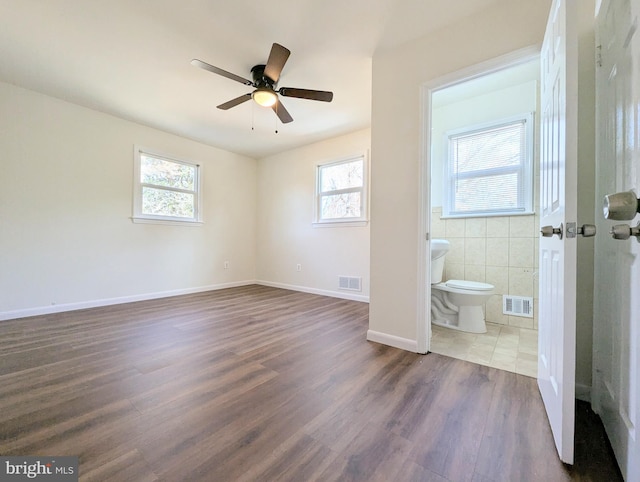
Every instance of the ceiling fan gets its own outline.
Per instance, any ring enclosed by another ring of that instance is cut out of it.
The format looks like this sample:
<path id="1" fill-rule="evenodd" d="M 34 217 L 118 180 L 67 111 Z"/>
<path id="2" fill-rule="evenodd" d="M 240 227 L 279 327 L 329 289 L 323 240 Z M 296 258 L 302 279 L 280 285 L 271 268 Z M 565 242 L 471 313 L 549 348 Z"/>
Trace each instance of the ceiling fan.
<path id="1" fill-rule="evenodd" d="M 333 98 L 333 92 L 284 87 L 276 88 L 281 72 L 290 54 L 288 49 L 277 43 L 273 43 L 266 65 L 260 64 L 254 66 L 251 70 L 253 80 L 246 79 L 197 59 L 192 59 L 191 64 L 195 66 L 255 88 L 252 93 L 248 93 L 217 106 L 218 109 L 227 110 L 252 99 L 259 105 L 272 108 L 282 123 L 288 123 L 294 120 L 279 100 L 277 93 L 283 96 L 327 102 L 331 102 Z"/>

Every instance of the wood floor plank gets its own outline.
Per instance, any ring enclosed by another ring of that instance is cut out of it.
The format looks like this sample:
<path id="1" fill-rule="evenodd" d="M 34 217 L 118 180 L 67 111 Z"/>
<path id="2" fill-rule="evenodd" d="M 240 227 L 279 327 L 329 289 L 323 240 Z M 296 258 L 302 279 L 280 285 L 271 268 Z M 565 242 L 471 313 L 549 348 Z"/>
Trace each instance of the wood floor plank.
<path id="1" fill-rule="evenodd" d="M 552 435 L 548 424 L 545 419 L 545 413 L 539 393 L 535 384 L 505 371 L 495 373 L 496 384 L 496 394 L 487 413 L 488 422 L 482 446 L 480 450 L 476 472 L 490 479 L 494 479 L 499 476 L 506 476 L 515 481 L 523 480 L 544 480 L 553 475 L 558 482 L 571 479 L 570 474 L 564 471 L 563 465 L 558 458 L 553 444 L 545 443 Z"/>
<path id="2" fill-rule="evenodd" d="M 321 480 L 320 475 L 326 471 L 328 467 L 334 464 L 339 454 L 331 450 L 326 446 L 313 438 L 303 433 L 298 433 L 279 445 L 264 458 L 256 460 L 252 460 L 252 464 L 246 468 L 245 472 L 237 478 L 237 482 L 269 481 L 288 480 L 292 481 L 315 480 Z M 292 464 L 293 459 L 296 463 Z"/>
<path id="3" fill-rule="evenodd" d="M 367 341 L 368 304 L 261 286 L 247 286 L 211 292 L 0 322 L 0 455 L 78 455 L 81 480 L 146 481 L 376 481 L 491 482 L 504 481 L 621 480 L 597 417 L 583 410 L 577 416 L 579 440 L 574 468 L 559 463 L 534 379 L 433 354 L 422 356 Z"/>
<path id="4" fill-rule="evenodd" d="M 118 457 L 115 458 L 106 463 L 86 472 L 83 477 L 88 480 L 112 481 L 115 482 L 126 481 L 147 482 L 155 482 L 161 480 L 148 464 L 137 450 L 131 450 Z"/>
<path id="5" fill-rule="evenodd" d="M 467 364 L 463 366 L 450 366 L 445 373 L 450 375 L 454 368 L 459 372 L 454 376 L 449 376 L 444 379 L 428 410 L 417 424 L 419 428 L 411 435 L 415 443 L 413 455 L 416 461 L 425 467 L 452 480 L 470 481 L 473 475 L 479 446 L 480 446 L 487 421 L 486 415 L 492 399 L 495 386 L 488 376 L 491 370 L 479 365 Z"/>

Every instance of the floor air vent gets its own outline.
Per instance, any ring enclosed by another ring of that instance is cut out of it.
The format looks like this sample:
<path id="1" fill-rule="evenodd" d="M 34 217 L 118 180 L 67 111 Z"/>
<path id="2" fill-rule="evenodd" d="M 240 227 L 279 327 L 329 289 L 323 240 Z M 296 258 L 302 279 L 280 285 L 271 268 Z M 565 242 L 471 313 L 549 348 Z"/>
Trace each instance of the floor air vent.
<path id="1" fill-rule="evenodd" d="M 503 314 L 533 318 L 533 298 L 507 295 L 503 295 Z"/>
<path id="2" fill-rule="evenodd" d="M 357 291 L 361 291 L 361 277 L 355 277 L 339 276 L 339 289 L 346 290 Z"/>

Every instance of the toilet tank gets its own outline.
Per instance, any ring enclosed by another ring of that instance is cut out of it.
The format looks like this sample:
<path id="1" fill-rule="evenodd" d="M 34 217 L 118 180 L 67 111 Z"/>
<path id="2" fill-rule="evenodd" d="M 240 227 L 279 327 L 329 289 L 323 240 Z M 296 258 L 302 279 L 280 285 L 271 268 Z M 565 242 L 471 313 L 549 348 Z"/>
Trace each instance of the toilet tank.
<path id="1" fill-rule="evenodd" d="M 447 240 L 439 239 L 431 239 L 431 284 L 439 283 L 442 282 L 445 257 L 450 248 L 450 244 Z"/>

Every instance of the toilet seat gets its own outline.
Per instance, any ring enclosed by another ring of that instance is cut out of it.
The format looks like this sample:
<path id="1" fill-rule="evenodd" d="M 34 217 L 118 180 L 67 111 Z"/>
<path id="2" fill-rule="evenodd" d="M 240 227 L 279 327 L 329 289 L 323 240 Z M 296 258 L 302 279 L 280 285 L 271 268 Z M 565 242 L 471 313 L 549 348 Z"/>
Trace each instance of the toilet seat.
<path id="1" fill-rule="evenodd" d="M 448 287 L 456 289 L 472 291 L 480 291 L 480 292 L 493 290 L 494 286 L 490 284 L 479 282 L 463 280 L 448 280 L 443 284 Z"/>

